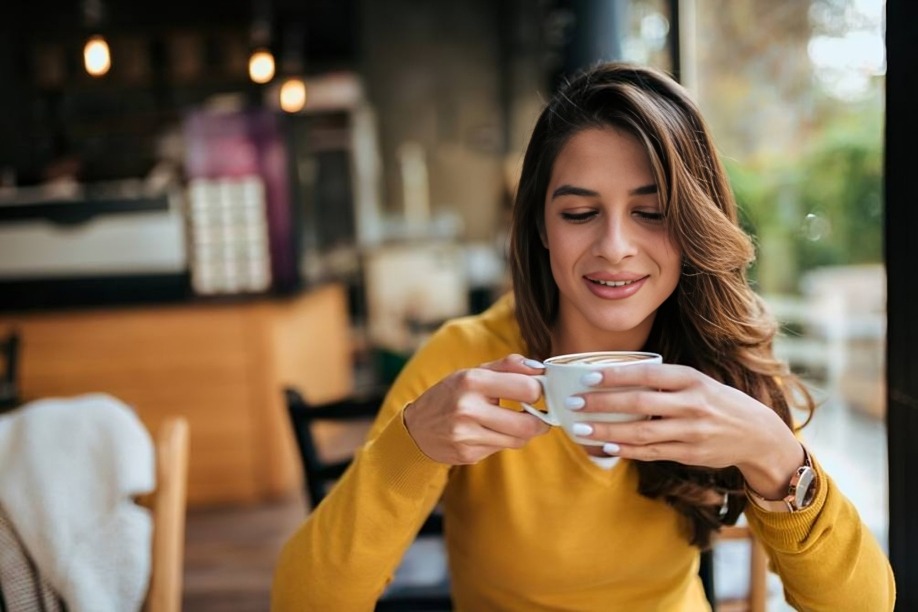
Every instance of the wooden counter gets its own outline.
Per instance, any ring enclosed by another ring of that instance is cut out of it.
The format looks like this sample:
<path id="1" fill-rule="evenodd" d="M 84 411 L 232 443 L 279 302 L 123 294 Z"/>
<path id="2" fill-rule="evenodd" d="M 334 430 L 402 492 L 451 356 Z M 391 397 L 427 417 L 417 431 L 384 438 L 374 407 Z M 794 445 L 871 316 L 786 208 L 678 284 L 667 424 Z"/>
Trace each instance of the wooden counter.
<path id="1" fill-rule="evenodd" d="M 89 392 L 106 392 L 135 407 L 142 421 L 154 430 L 168 415 L 184 415 L 189 419 L 191 444 L 188 491 L 190 504 L 249 503 L 285 494 L 301 486 L 301 471 L 281 392 L 283 385 L 297 385 L 312 402 L 341 397 L 353 387 L 346 294 L 342 286 L 330 285 L 290 298 L 152 307 L 24 314 L 0 314 L 0 331 L 14 326 L 21 333 L 21 387 L 24 400 L 68 396 Z"/>

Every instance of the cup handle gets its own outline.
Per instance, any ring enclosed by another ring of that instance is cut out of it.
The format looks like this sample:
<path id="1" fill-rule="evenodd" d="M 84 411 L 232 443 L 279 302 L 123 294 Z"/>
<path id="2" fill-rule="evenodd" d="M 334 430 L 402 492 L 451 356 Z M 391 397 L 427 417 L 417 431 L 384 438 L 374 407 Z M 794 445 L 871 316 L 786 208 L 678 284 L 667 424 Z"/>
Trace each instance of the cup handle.
<path id="1" fill-rule="evenodd" d="M 538 418 L 545 423 L 551 426 L 560 426 L 561 424 L 559 420 L 551 413 L 551 409 L 546 402 L 546 406 L 548 407 L 548 412 L 543 412 L 537 409 L 533 406 L 524 402 L 520 402 L 524 410 L 530 414 Z M 540 383 L 544 396 L 546 393 L 545 384 L 547 378 L 543 375 L 535 375 L 534 378 Z"/>

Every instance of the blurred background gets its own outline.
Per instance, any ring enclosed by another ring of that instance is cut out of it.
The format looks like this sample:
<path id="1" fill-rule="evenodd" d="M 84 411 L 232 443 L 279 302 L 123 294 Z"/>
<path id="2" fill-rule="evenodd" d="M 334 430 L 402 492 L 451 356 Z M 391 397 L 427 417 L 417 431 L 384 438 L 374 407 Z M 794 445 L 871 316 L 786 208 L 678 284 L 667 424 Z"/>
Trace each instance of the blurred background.
<path id="1" fill-rule="evenodd" d="M 715 135 L 759 256 L 751 277 L 784 325 L 776 350 L 811 384 L 821 406 L 803 436 L 850 497 L 881 544 L 887 543 L 885 392 L 886 287 L 883 245 L 884 1 L 880 0 L 432 0 L 251 0 L 139 3 L 122 0 L 36 0 L 12 5 L 0 31 L 0 193 L 0 332 L 19 333 L 16 401 L 104 390 L 130 403 L 150 427 L 172 414 L 186 415 L 192 425 L 185 598 L 187 609 L 266 610 L 271 568 L 279 545 L 304 515 L 300 466 L 279 390 L 293 384 L 314 402 L 389 383 L 426 335 L 448 317 L 481 311 L 508 288 L 506 257 L 508 215 L 528 134 L 544 101 L 566 75 L 601 58 L 652 64 L 675 75 L 696 97 Z M 724 590 L 743 581 L 730 577 L 734 551 L 720 553 Z M 781 610 L 779 585 L 771 585 L 772 609 Z"/>

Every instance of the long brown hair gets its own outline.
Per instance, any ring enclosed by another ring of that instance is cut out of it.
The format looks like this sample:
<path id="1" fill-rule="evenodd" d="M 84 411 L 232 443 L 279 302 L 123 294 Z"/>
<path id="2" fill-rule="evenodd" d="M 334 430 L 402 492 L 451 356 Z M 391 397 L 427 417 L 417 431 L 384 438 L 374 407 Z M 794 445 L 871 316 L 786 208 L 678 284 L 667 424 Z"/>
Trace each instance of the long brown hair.
<path id="1" fill-rule="evenodd" d="M 669 234 L 683 255 L 683 272 L 675 291 L 660 307 L 645 349 L 662 353 L 665 362 L 688 365 L 765 403 L 792 427 L 791 405 L 813 412 L 813 400 L 802 384 L 773 354 L 772 344 L 778 325 L 748 283 L 747 268 L 755 257 L 752 242 L 739 226 L 736 202 L 702 115 L 686 91 L 670 77 L 653 69 L 618 63 L 605 63 L 592 67 L 573 78 L 554 95 L 540 115 L 528 145 L 512 215 L 510 254 L 516 313 L 530 356 L 546 359 L 551 353 L 551 331 L 558 313 L 558 289 L 551 272 L 548 252 L 543 245 L 545 196 L 555 159 L 566 142 L 576 133 L 589 128 L 615 127 L 634 135 L 648 152 Z M 746 504 L 742 476 L 737 468 L 711 469 L 665 461 L 637 462 L 640 494 L 667 502 L 688 518 L 688 540 L 701 548 L 709 547 L 712 532 L 736 521 Z"/>

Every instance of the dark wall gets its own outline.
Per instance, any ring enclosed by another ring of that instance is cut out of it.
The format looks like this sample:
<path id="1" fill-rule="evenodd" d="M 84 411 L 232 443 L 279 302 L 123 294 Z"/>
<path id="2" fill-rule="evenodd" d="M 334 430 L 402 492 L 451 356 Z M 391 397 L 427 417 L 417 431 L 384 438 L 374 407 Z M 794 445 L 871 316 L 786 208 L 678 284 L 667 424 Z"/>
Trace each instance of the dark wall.
<path id="1" fill-rule="evenodd" d="M 253 104 L 260 104 L 262 89 L 249 82 L 245 69 L 255 17 L 266 18 L 271 27 L 271 42 L 280 65 L 292 54 L 297 56 L 298 69 L 306 74 L 355 66 L 358 53 L 356 32 L 359 26 L 354 0 L 318 0 L 309 2 L 241 0 L 197 2 L 170 0 L 144 4 L 127 0 L 103 0 L 101 19 L 92 21 L 82 10 L 83 2 L 35 1 L 10 3 L 10 17 L 0 24 L 0 125 L 0 171 L 7 180 L 12 169 L 18 185 L 34 184 L 59 171 L 68 171 L 75 163 L 79 179 L 89 181 L 142 176 L 155 164 L 157 139 L 180 122 L 184 111 L 217 93 L 240 92 Z M 83 73 L 81 51 L 86 37 L 92 32 L 104 33 L 112 47 L 113 71 L 99 80 Z"/>
<path id="2" fill-rule="evenodd" d="M 887 0 L 887 95 L 885 168 L 886 212 L 887 309 L 888 315 L 887 344 L 888 403 L 887 418 L 889 459 L 890 555 L 898 588 L 897 610 L 918 610 L 918 489 L 915 478 L 918 471 L 918 320 L 915 307 L 918 297 L 915 268 L 918 254 L 915 237 L 918 230 L 918 184 L 915 180 L 915 169 L 918 165 L 918 149 L 915 144 L 918 133 L 918 81 L 913 73 L 918 61 L 918 39 L 915 35 L 914 24 L 918 23 L 918 4 L 911 0 Z"/>

